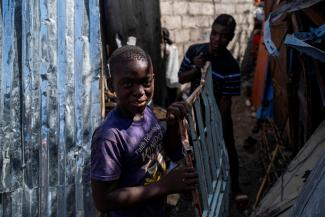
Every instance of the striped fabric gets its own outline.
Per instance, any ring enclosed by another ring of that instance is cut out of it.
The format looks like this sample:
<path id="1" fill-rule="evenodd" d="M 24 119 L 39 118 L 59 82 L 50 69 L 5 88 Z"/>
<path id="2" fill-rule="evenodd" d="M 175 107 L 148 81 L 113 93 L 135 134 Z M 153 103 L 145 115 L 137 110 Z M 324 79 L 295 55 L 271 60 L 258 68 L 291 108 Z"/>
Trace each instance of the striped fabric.
<path id="1" fill-rule="evenodd" d="M 214 89 L 215 94 L 220 95 L 229 95 L 231 96 L 240 95 L 240 71 L 239 66 L 237 62 L 228 50 L 225 50 L 222 55 L 218 56 L 218 57 L 210 55 L 208 52 L 208 43 L 203 44 L 196 44 L 191 46 L 187 51 L 183 60 L 180 68 L 179 73 L 180 74 L 193 68 L 193 61 L 194 57 L 199 55 L 201 53 L 206 60 L 211 62 L 212 68 L 212 74 Z M 191 82 L 191 92 L 200 84 L 200 80 L 198 79 Z"/>

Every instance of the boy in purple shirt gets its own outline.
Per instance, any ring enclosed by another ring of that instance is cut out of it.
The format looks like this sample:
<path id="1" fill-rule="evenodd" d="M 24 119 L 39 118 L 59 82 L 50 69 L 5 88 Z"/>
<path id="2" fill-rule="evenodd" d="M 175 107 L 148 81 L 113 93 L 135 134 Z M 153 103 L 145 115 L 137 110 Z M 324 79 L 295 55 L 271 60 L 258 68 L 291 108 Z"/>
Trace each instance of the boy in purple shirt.
<path id="1" fill-rule="evenodd" d="M 110 112 L 105 120 L 95 131 L 92 139 L 91 156 L 91 174 L 93 198 L 97 209 L 111 217 L 160 217 L 164 216 L 165 195 L 173 193 L 194 190 L 198 182 L 197 173 L 191 168 L 185 167 L 175 169 L 167 174 L 165 160 L 166 154 L 170 156 L 179 148 L 178 120 L 183 119 L 186 112 L 185 103 L 178 102 L 171 105 L 167 110 L 167 128 L 166 132 L 161 126 L 148 104 L 152 97 L 154 86 L 154 77 L 151 59 L 141 48 L 134 46 L 125 46 L 114 51 L 110 60 L 110 68 L 111 76 L 109 84 L 110 89 L 115 92 L 118 99 L 117 107 Z"/>

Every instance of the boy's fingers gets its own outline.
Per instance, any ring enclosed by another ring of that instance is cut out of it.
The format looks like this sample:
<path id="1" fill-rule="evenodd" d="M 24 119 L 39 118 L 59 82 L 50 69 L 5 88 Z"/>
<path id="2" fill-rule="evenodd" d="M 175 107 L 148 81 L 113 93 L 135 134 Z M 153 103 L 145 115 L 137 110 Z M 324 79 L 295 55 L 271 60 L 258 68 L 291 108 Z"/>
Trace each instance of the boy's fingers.
<path id="1" fill-rule="evenodd" d="M 176 107 L 171 107 L 170 109 L 169 107 L 168 113 L 170 117 L 171 119 L 172 117 L 171 121 L 172 120 L 179 117 L 180 116 L 180 112 L 178 108 Z"/>
<path id="2" fill-rule="evenodd" d="M 187 173 L 186 177 L 191 178 L 198 178 L 198 174 L 194 171 L 194 172 Z"/>
<path id="3" fill-rule="evenodd" d="M 174 114 L 171 113 L 167 113 L 167 115 L 166 119 L 169 120 L 175 120 L 176 119 L 174 115 Z"/>
<path id="4" fill-rule="evenodd" d="M 182 120 L 186 114 L 187 110 L 186 112 L 186 108 L 184 104 L 177 104 L 177 108 L 180 114 L 179 118 L 180 117 Z"/>
<path id="5" fill-rule="evenodd" d="M 185 168 L 184 166 L 184 171 L 188 173 L 192 173 L 196 172 L 196 169 L 192 167 L 186 166 Z"/>
<path id="6" fill-rule="evenodd" d="M 172 120 L 172 118 L 173 118 L 182 119 L 185 117 L 187 111 L 186 107 L 184 103 L 176 103 L 174 104 L 168 108 L 168 114 L 169 114 L 167 118 L 171 118 L 171 119 L 168 120 Z"/>
<path id="7" fill-rule="evenodd" d="M 187 182 L 187 184 L 193 186 L 197 186 L 198 184 L 198 179 L 189 179 Z"/>

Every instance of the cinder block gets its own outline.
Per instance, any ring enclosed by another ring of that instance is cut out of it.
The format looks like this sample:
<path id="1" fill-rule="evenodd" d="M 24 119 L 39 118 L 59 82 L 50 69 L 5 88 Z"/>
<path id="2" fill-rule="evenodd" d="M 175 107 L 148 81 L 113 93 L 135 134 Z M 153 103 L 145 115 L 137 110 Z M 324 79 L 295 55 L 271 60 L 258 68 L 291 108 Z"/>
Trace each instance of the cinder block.
<path id="1" fill-rule="evenodd" d="M 211 3 L 202 3 L 202 15 L 214 15 L 214 5 Z"/>
<path id="2" fill-rule="evenodd" d="M 191 43 L 192 41 L 194 42 L 200 40 L 202 33 L 202 29 L 191 29 L 190 34 L 190 39 Z"/>
<path id="3" fill-rule="evenodd" d="M 199 27 L 210 27 L 212 23 L 212 21 L 210 20 L 214 19 L 210 16 L 198 16 L 196 17 L 197 21 L 196 19 L 197 25 Z"/>
<path id="4" fill-rule="evenodd" d="M 167 15 L 172 15 L 173 13 L 173 6 L 172 1 L 161 1 L 160 4 L 160 8 L 161 14 L 162 16 Z"/>
<path id="5" fill-rule="evenodd" d="M 223 3 L 230 4 L 237 3 L 241 1 L 242 0 L 221 0 L 221 3 L 225 4 Z"/>
<path id="6" fill-rule="evenodd" d="M 188 7 L 189 3 L 185 1 L 174 1 L 173 8 L 174 14 L 177 15 L 183 15 L 188 13 Z"/>
<path id="7" fill-rule="evenodd" d="M 249 13 L 250 11 L 250 6 L 246 4 L 238 3 L 236 6 L 235 10 L 236 14 L 240 14 Z"/>
<path id="8" fill-rule="evenodd" d="M 172 29 L 174 30 L 169 30 L 170 35 L 170 39 L 175 42 L 175 35 L 178 30 L 179 29 Z"/>
<path id="9" fill-rule="evenodd" d="M 161 19 L 162 26 L 163 26 L 169 29 L 170 30 L 178 28 L 181 26 L 181 16 L 163 16 Z"/>
<path id="10" fill-rule="evenodd" d="M 187 42 L 183 44 L 184 56 L 186 52 L 191 45 L 193 45 L 193 43 L 191 42 Z"/>
<path id="11" fill-rule="evenodd" d="M 183 43 L 177 43 L 176 46 L 178 48 L 179 58 L 179 64 L 181 64 L 181 62 L 185 54 L 183 48 L 184 50 L 183 45 Z"/>
<path id="12" fill-rule="evenodd" d="M 209 40 L 210 32 L 210 28 L 201 28 L 199 29 L 192 29 L 190 32 L 190 41 L 194 43 L 196 43 L 200 41 L 208 42 Z"/>
<path id="13" fill-rule="evenodd" d="M 212 2 L 210 3 L 216 2 L 220 2 L 222 0 L 198 0 L 201 2 Z"/>
<path id="14" fill-rule="evenodd" d="M 192 15 L 201 15 L 202 13 L 202 3 L 198 2 L 190 2 L 189 5 L 189 14 Z"/>
<path id="15" fill-rule="evenodd" d="M 190 40 L 190 30 L 188 29 L 181 29 L 175 32 L 175 42 L 178 43 L 182 42 L 186 42 Z"/>
<path id="16" fill-rule="evenodd" d="M 233 4 L 217 4 L 215 5 L 216 15 L 217 15 L 225 13 L 232 15 L 236 14 L 235 13 L 235 5 Z"/>
<path id="17" fill-rule="evenodd" d="M 197 22 L 197 17 L 195 16 L 182 16 L 182 27 L 185 28 L 194 28 L 198 25 L 196 24 Z"/>

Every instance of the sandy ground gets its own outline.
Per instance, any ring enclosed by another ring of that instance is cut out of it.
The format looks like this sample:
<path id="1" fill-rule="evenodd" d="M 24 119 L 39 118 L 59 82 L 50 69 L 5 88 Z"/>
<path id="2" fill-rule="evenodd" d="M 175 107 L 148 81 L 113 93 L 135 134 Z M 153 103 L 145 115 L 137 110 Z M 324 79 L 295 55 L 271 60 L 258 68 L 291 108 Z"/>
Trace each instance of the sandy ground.
<path id="1" fill-rule="evenodd" d="M 244 193 L 248 195 L 250 203 L 250 208 L 246 210 L 242 211 L 238 211 L 231 200 L 230 215 L 232 217 L 243 217 L 247 216 L 250 212 L 251 208 L 255 201 L 255 199 L 263 174 L 263 169 L 257 154 L 256 148 L 260 143 L 260 138 L 259 134 L 253 134 L 252 131 L 255 125 L 255 119 L 251 117 L 251 112 L 250 108 L 245 105 L 245 97 L 241 96 L 233 97 L 233 107 L 232 107 L 234 127 L 235 140 L 239 158 L 239 168 L 240 172 L 239 176 L 241 187 Z M 185 198 L 181 195 L 180 199 L 176 206 L 168 206 L 168 212 L 170 217 L 190 217 L 195 216 L 195 212 L 191 204 L 191 201 Z M 258 141 L 257 143 L 252 145 L 248 148 L 244 148 L 245 140 L 250 136 Z"/>

